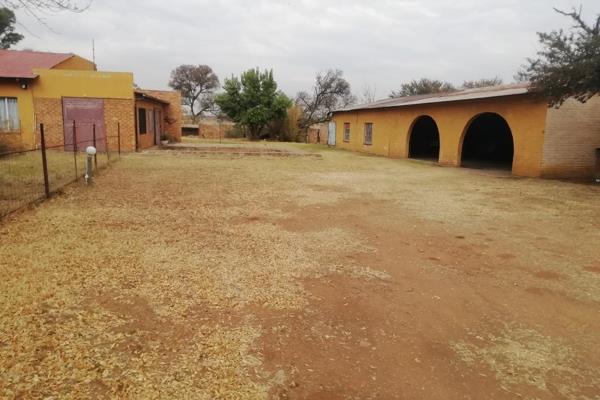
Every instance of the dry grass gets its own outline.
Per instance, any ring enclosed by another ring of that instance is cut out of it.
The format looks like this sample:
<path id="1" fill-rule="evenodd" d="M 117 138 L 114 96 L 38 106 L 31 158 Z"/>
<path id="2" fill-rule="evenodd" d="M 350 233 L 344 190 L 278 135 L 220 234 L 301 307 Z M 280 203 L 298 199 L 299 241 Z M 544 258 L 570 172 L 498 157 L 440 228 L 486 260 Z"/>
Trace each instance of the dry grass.
<path id="1" fill-rule="evenodd" d="M 0 216 L 4 215 L 44 196 L 44 190 L 43 169 L 41 151 L 31 151 L 8 156 L 0 157 Z M 47 157 L 48 176 L 51 193 L 72 182 L 78 176 L 83 176 L 85 165 L 85 154 L 77 154 L 77 174 L 76 176 L 75 160 L 72 153 L 61 150 L 47 150 Z M 97 159 L 99 168 L 106 166 L 108 162 L 105 154 L 98 154 Z"/>
<path id="2" fill-rule="evenodd" d="M 518 392 L 509 390 L 520 385 L 531 385 L 543 391 L 548 391 L 562 398 L 573 398 L 589 400 L 594 398 L 579 394 L 579 389 L 586 386 L 595 387 L 600 386 L 600 379 L 594 370 L 586 370 L 576 358 L 576 352 L 562 341 L 545 336 L 534 330 L 521 327 L 513 324 L 505 327 L 499 336 L 492 334 L 481 336 L 472 334 L 476 339 L 472 342 L 458 342 L 453 344 L 454 349 L 462 360 L 472 366 L 477 367 L 482 364 L 493 372 L 505 389 L 522 398 Z M 560 377 L 560 384 L 555 382 L 556 377 Z"/>
<path id="3" fill-rule="evenodd" d="M 266 160 L 232 165 L 226 161 L 209 160 L 207 164 L 220 167 L 218 176 L 203 169 L 207 162 L 186 158 L 137 156 L 98 179 L 94 188 L 77 188 L 31 212 L 31 218 L 17 218 L 2 229 L 1 255 L 3 306 L 0 356 L 4 395 L 86 397 L 99 391 L 113 397 L 265 398 L 270 376 L 260 369 L 260 358 L 249 353 L 254 339 L 261 331 L 251 320 L 240 321 L 236 327 L 226 328 L 212 316 L 253 304 L 274 309 L 301 309 L 306 303 L 306 293 L 297 279 L 327 270 L 308 252 L 325 246 L 327 238 L 341 233 L 324 231 L 309 238 L 282 230 L 268 221 L 288 214 L 282 210 L 272 209 L 264 202 L 284 198 L 284 192 L 264 192 L 265 185 L 275 184 L 266 167 L 272 163 L 284 168 L 287 161 Z M 275 179 L 280 184 L 299 184 L 288 179 L 293 168 Z M 256 178 L 248 181 L 249 168 L 255 168 Z M 349 238 L 347 246 L 360 245 Z"/>
<path id="4" fill-rule="evenodd" d="M 92 188 L 76 188 L 0 225 L 0 396 L 8 398 L 144 398 L 253 399 L 268 398 L 271 389 L 286 378 L 265 368 L 255 341 L 262 335 L 261 321 L 243 311 L 255 306 L 267 310 L 303 310 L 311 298 L 302 281 L 334 273 L 350 275 L 359 280 L 391 280 L 390 275 L 343 258 L 348 252 L 370 254 L 375 251 L 351 230 L 332 227 L 301 232 L 283 229 L 278 222 L 297 214 L 302 207 L 332 206 L 343 200 L 379 198 L 394 202 L 423 221 L 442 220 L 469 228 L 513 212 L 515 197 L 524 196 L 540 200 L 524 202 L 521 218 L 551 218 L 553 223 L 565 225 L 576 214 L 581 235 L 596 238 L 600 205 L 586 203 L 587 198 L 600 194 L 598 188 L 543 181 L 488 178 L 466 172 L 329 151 L 323 159 L 301 158 L 218 159 L 163 155 L 133 155 L 99 177 Z M 458 343 L 457 348 L 465 360 L 513 360 L 509 349 L 531 348 L 529 355 L 553 355 L 539 361 L 544 364 L 572 360 L 571 352 L 553 354 L 553 342 L 534 335 L 524 336 L 517 333 L 491 338 L 493 345 L 481 349 Z M 578 272 L 559 288 L 572 296 L 597 300 L 600 283 Z M 582 243 L 565 229 L 552 232 L 553 240 L 579 245 L 578 263 L 593 258 L 596 240 Z M 513 372 L 496 361 L 499 381 L 512 384 L 506 377 Z M 534 366 L 530 376 L 537 379 L 552 371 L 546 367 Z M 500 187 L 506 198 L 487 195 Z M 514 372 L 528 367 L 517 362 Z M 536 255 L 547 262 L 553 255 Z M 514 239 L 499 231 L 505 241 Z M 562 269 L 559 261 L 549 268 Z M 481 180 L 474 190 L 473 179 Z M 427 181 L 427 186 L 413 185 Z"/>

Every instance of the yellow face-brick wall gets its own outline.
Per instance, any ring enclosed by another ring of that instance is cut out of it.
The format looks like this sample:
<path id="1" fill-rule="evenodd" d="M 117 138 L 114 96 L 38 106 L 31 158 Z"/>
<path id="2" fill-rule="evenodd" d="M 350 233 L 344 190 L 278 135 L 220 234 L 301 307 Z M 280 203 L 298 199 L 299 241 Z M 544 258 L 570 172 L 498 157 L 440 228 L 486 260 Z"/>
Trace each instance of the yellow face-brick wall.
<path id="1" fill-rule="evenodd" d="M 134 105 L 134 101 L 127 99 L 103 99 L 104 105 L 104 119 L 107 138 L 110 151 L 118 151 L 118 128 L 120 128 L 121 146 L 121 151 L 135 151 L 135 132 L 133 115 Z M 64 133 L 63 118 L 62 99 L 48 98 L 36 98 L 34 101 L 35 113 L 37 123 L 36 136 L 36 140 L 39 145 L 40 139 L 39 125 L 44 123 L 44 131 L 47 146 L 60 146 L 64 145 Z"/>
<path id="2" fill-rule="evenodd" d="M 543 150 L 542 176 L 549 177 L 586 177 L 594 174 L 596 163 L 596 149 L 600 148 L 600 96 L 594 96 L 585 105 L 573 99 L 568 100 L 558 108 L 550 108 L 547 115 L 545 140 Z"/>
<path id="3" fill-rule="evenodd" d="M 537 177 L 541 175 L 542 154 L 547 107 L 546 102 L 528 95 L 521 95 L 471 101 L 462 101 L 373 110 L 364 110 L 335 113 L 333 119 L 336 124 L 336 146 L 345 149 L 398 158 L 407 158 L 409 141 L 412 124 L 418 117 L 427 115 L 433 118 L 437 124 L 440 136 L 440 151 L 439 164 L 449 166 L 460 166 L 463 139 L 470 122 L 477 116 L 483 113 L 496 113 L 505 119 L 511 128 L 514 144 L 513 175 Z M 364 123 L 373 123 L 372 145 L 364 145 Z M 344 142 L 343 137 L 344 123 L 350 123 L 350 142 Z"/>
<path id="4" fill-rule="evenodd" d="M 110 151 L 116 151 L 118 148 L 118 137 L 120 131 L 120 145 L 121 151 L 128 152 L 135 151 L 136 140 L 135 137 L 135 118 L 134 114 L 135 102 L 133 99 L 104 99 L 104 115 L 105 127 Z"/>
<path id="5" fill-rule="evenodd" d="M 142 90 L 149 95 L 160 99 L 169 102 L 169 105 L 164 108 L 164 120 L 162 125 L 164 132 L 170 136 L 174 142 L 181 142 L 182 124 L 181 93 L 177 91 L 145 90 Z"/>
<path id="6" fill-rule="evenodd" d="M 38 145 L 40 142 L 40 124 L 44 124 L 44 133 L 46 146 L 51 147 L 64 145 L 64 133 L 62 107 L 62 100 L 57 98 L 34 98 L 34 106 L 36 121 L 36 129 L 35 140 Z"/>

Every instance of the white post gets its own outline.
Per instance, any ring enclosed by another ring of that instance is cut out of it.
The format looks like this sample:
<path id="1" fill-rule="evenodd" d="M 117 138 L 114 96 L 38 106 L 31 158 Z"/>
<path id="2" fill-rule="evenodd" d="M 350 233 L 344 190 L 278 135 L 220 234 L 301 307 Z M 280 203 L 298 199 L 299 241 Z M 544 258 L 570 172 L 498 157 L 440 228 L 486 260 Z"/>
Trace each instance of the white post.
<path id="1" fill-rule="evenodd" d="M 86 167 L 85 180 L 86 184 L 90 184 L 93 177 L 93 160 L 94 156 L 96 153 L 96 148 L 92 146 L 88 146 L 86 149 L 87 156 L 86 163 Z"/>

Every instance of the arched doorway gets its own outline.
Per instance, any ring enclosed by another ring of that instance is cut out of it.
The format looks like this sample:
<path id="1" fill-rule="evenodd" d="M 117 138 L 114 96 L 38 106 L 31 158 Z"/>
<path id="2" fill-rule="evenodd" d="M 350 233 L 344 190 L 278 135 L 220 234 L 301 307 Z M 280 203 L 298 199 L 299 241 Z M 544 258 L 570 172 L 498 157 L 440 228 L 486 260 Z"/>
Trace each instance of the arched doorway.
<path id="1" fill-rule="evenodd" d="M 413 123 L 409 137 L 409 158 L 439 161 L 440 144 L 440 140 L 438 128 L 436 122 L 429 116 L 419 116 Z"/>
<path id="2" fill-rule="evenodd" d="M 465 130 L 462 143 L 461 160 L 461 166 L 469 168 L 512 169 L 512 165 L 514 153 L 514 147 L 511 129 L 505 119 L 501 116 L 495 113 L 483 113 L 473 118 L 467 126 Z"/>

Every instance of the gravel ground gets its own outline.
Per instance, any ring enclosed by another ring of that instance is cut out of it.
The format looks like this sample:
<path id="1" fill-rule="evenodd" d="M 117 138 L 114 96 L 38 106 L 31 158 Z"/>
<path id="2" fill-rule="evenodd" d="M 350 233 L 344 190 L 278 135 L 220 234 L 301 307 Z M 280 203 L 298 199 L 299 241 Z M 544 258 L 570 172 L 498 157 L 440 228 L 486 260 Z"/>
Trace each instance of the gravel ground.
<path id="1" fill-rule="evenodd" d="M 193 154 L 133 154 L 100 174 L 92 187 L 71 187 L 66 193 L 0 223 L 0 397 L 23 398 L 367 399 L 371 398 L 428 399 L 471 398 L 600 399 L 600 248 L 600 187 L 572 183 L 514 178 L 475 170 L 442 168 L 427 163 L 363 156 L 311 146 L 276 145 L 280 149 L 321 153 L 322 157 L 198 157 Z"/>

